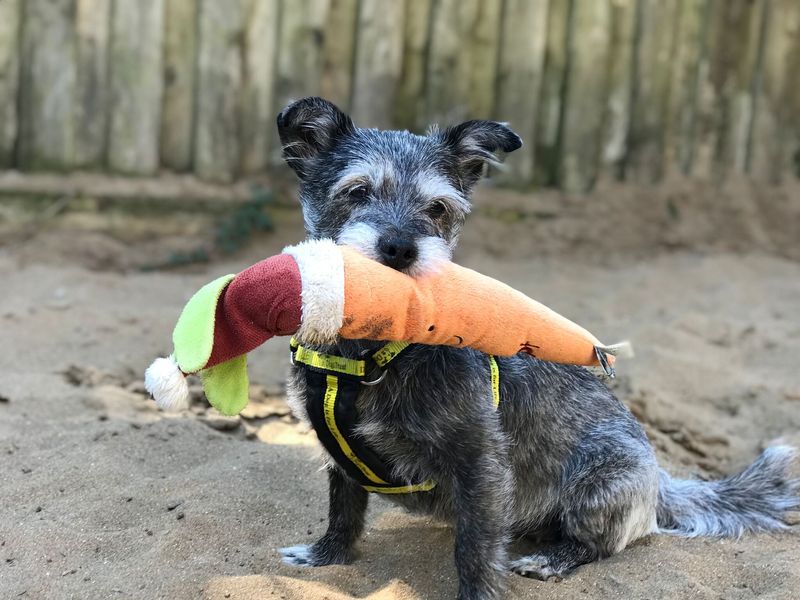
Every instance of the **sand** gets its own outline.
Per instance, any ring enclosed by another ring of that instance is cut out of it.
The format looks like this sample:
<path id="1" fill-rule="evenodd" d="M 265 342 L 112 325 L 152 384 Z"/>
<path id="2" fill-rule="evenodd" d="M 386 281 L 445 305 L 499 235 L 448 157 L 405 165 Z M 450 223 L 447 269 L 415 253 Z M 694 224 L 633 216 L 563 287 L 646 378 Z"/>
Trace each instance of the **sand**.
<path id="1" fill-rule="evenodd" d="M 353 565 L 304 570 L 282 565 L 275 548 L 313 541 L 326 530 L 326 477 L 316 468 L 314 439 L 287 414 L 281 396 L 287 363 L 286 340 L 273 340 L 252 355 L 253 402 L 245 419 L 224 420 L 208 412 L 198 396 L 191 412 L 175 416 L 160 414 L 141 391 L 141 373 L 154 356 L 169 351 L 169 334 L 179 311 L 192 292 L 214 276 L 239 269 L 302 236 L 293 211 L 276 234 L 262 237 L 236 256 L 195 269 L 149 274 L 118 266 L 134 264 L 138 246 L 94 234 L 50 230 L 0 247 L 0 370 L 0 598 L 426 599 L 455 598 L 456 584 L 450 527 L 407 514 L 374 497 L 358 560 Z M 622 364 L 613 388 L 643 422 L 663 464 L 677 473 L 714 477 L 737 470 L 778 437 L 800 444 L 800 316 L 800 249 L 796 205 L 786 200 L 784 213 L 760 209 L 768 199 L 752 190 L 728 195 L 737 210 L 704 209 L 693 188 L 648 195 L 649 207 L 635 218 L 624 213 L 638 198 L 611 190 L 601 200 L 483 191 L 458 256 L 459 261 L 502 279 L 578 321 L 605 340 L 632 339 L 638 355 Z M 787 599 L 800 597 L 800 533 L 795 531 L 730 540 L 648 538 L 610 559 L 583 567 L 561 582 L 538 582 L 511 575 L 509 598 L 666 598 Z"/>

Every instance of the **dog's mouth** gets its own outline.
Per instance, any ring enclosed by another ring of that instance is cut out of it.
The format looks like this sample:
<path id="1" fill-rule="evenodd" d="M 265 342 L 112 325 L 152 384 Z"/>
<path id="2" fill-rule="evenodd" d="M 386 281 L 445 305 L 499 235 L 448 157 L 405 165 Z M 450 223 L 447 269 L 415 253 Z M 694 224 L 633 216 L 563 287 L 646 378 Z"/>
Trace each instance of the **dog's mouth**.
<path id="1" fill-rule="evenodd" d="M 413 277 L 419 277 L 439 270 L 443 264 L 450 261 L 453 249 L 445 239 L 435 236 L 420 236 L 382 235 L 373 227 L 365 223 L 356 223 L 346 226 L 337 237 L 337 243 L 350 246 L 365 256 L 397 271 Z"/>

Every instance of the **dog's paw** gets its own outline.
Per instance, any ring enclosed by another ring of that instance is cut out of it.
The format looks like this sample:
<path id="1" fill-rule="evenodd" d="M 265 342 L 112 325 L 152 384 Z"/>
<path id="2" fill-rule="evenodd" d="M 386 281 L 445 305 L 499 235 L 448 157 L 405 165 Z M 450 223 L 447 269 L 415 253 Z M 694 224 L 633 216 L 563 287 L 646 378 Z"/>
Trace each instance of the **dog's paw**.
<path id="1" fill-rule="evenodd" d="M 311 545 L 298 545 L 289 547 L 281 548 L 278 550 L 282 556 L 282 560 L 285 564 L 293 566 L 306 566 L 304 567 L 316 566 Z"/>
<path id="2" fill-rule="evenodd" d="M 316 543 L 312 545 L 298 545 L 279 549 L 285 564 L 293 566 L 314 567 L 338 564 L 349 564 L 353 559 L 353 552 L 349 549 L 332 541 L 330 537 L 323 537 Z"/>
<path id="3" fill-rule="evenodd" d="M 562 576 L 551 567 L 548 557 L 538 554 L 533 554 L 525 556 L 511 562 L 509 566 L 512 571 L 518 575 L 543 581 L 553 580 L 554 581 L 562 581 Z"/>

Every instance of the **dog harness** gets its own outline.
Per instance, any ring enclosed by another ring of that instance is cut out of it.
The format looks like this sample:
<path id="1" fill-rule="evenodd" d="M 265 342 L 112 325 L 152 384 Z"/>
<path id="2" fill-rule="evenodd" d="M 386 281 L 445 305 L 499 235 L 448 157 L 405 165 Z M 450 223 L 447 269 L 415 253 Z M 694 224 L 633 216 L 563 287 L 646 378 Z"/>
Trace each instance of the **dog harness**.
<path id="1" fill-rule="evenodd" d="M 436 486 L 436 481 L 428 480 L 415 484 L 409 484 L 392 476 L 391 465 L 374 450 L 370 448 L 356 432 L 360 420 L 356 404 L 362 386 L 378 385 L 385 377 L 389 364 L 402 353 L 410 344 L 406 342 L 389 342 L 365 360 L 347 358 L 337 355 L 321 353 L 303 346 L 293 338 L 290 343 L 292 364 L 303 366 L 306 382 L 306 408 L 309 419 L 320 442 L 339 466 L 368 492 L 387 494 L 399 494 L 429 491 Z M 500 403 L 499 371 L 495 356 L 488 355 L 490 370 L 493 404 L 496 409 Z M 371 377 L 367 374 L 378 370 L 378 377 Z"/>

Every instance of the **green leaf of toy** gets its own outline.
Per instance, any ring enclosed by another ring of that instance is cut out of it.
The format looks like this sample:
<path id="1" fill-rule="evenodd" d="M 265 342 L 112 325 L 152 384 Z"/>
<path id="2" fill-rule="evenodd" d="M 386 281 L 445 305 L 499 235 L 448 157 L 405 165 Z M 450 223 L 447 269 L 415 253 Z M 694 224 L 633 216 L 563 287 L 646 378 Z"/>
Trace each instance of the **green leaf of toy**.
<path id="1" fill-rule="evenodd" d="M 179 318 L 173 333 L 174 356 L 181 370 L 186 373 L 194 373 L 205 367 L 212 353 L 214 337 L 215 314 L 218 301 L 226 287 L 236 275 L 230 274 L 221 277 L 207 284 L 197 291 L 185 306 Z"/>
<path id="2" fill-rule="evenodd" d="M 204 370 L 200 372 L 206 396 L 210 404 L 218 410 L 221 414 L 231 416 L 236 415 L 247 405 L 249 398 L 249 380 L 247 372 L 247 359 L 246 354 Z"/>

